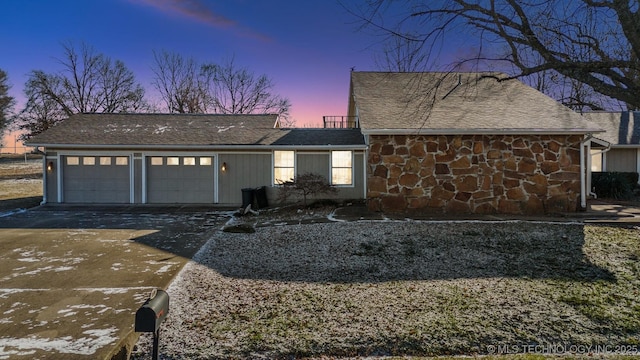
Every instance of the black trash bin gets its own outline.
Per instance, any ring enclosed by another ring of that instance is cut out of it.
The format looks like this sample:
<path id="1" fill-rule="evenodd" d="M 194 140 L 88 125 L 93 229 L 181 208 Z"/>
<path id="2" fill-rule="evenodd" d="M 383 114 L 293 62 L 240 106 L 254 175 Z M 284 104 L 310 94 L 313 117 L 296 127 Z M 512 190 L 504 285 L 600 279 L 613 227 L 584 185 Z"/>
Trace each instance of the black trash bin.
<path id="1" fill-rule="evenodd" d="M 255 189 L 251 188 L 242 188 L 242 207 L 245 208 L 249 205 L 253 205 L 253 201 L 255 193 Z"/>
<path id="2" fill-rule="evenodd" d="M 255 196 L 256 200 L 257 208 L 260 209 L 268 207 L 268 202 L 266 192 L 266 186 L 262 186 L 255 189 Z"/>

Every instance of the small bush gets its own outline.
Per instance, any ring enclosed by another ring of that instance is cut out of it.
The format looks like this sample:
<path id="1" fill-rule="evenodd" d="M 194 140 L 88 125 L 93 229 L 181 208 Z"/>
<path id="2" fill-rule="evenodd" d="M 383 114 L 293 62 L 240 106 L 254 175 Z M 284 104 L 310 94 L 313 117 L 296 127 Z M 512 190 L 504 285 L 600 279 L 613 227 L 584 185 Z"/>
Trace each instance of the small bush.
<path id="1" fill-rule="evenodd" d="M 337 189 L 328 183 L 328 181 L 321 175 L 313 173 L 305 173 L 297 176 L 293 180 L 289 181 L 281 182 L 280 185 L 279 197 L 281 201 L 286 201 L 292 194 L 302 195 L 304 206 L 307 206 L 307 197 L 322 194 L 336 193 Z"/>
<path id="2" fill-rule="evenodd" d="M 633 196 L 633 192 L 638 180 L 638 173 L 618 172 L 594 172 L 592 175 L 592 185 L 596 194 L 600 197 L 607 198 L 611 198 L 619 200 L 624 200 L 629 199 Z"/>

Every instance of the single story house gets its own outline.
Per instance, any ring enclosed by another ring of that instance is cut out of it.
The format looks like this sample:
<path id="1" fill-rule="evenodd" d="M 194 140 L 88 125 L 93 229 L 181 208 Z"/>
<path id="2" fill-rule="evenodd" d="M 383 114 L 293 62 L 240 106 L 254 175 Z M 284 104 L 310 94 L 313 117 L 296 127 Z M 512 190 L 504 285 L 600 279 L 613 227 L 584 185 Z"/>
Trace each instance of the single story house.
<path id="1" fill-rule="evenodd" d="M 488 72 L 468 73 L 415 73 L 351 72 L 349 116 L 361 130 L 367 145 L 366 189 L 369 209 L 383 211 L 415 211 L 424 212 L 538 214 L 576 211 L 585 207 L 589 189 L 587 182 L 591 171 L 587 166 L 592 137 L 604 130 L 553 99 L 515 79 L 507 79 L 505 74 Z"/>
<path id="2" fill-rule="evenodd" d="M 365 156 L 366 146 L 359 129 L 279 129 L 277 115 L 202 115 L 180 114 L 77 114 L 29 140 L 29 146 L 39 147 L 44 153 L 44 203 L 121 204 L 215 204 L 223 206 L 239 206 L 242 202 L 242 189 L 265 187 L 269 201 L 277 198 L 275 186 L 302 173 L 309 172 L 320 174 L 339 189 L 337 197 L 349 199 L 363 199 L 365 195 Z"/>
<path id="3" fill-rule="evenodd" d="M 597 111 L 599 112 L 589 112 L 582 114 L 588 119 L 599 127 L 603 128 L 605 132 L 597 135 L 598 139 L 604 140 L 605 144 L 591 150 L 592 155 L 590 169 L 595 172 L 609 171 L 610 172 L 636 172 L 640 173 L 640 112 L 636 111 L 612 112 Z"/>
<path id="4" fill-rule="evenodd" d="M 339 189 L 338 199 L 366 199 L 371 210 L 395 212 L 414 211 L 418 212 L 540 214 L 574 211 L 585 208 L 589 192 L 591 145 L 601 148 L 610 146 L 602 135 L 604 128 L 518 80 L 493 72 L 455 73 L 418 73 L 352 72 L 346 121 L 324 121 L 335 128 L 311 129 L 281 129 L 276 115 L 140 114 L 79 114 L 32 138 L 28 144 L 44 151 L 44 203 L 201 204 L 236 206 L 243 202 L 243 189 L 263 187 L 271 204 L 276 199 L 279 183 L 306 172 L 319 173 Z"/>

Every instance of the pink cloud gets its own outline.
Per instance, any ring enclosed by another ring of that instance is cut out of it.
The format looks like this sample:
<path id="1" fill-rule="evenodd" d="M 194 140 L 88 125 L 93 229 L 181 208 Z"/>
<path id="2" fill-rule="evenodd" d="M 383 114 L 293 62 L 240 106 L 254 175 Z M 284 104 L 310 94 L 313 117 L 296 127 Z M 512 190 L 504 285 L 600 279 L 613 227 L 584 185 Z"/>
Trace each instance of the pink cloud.
<path id="1" fill-rule="evenodd" d="M 239 25 L 236 21 L 213 11 L 199 0 L 129 0 L 130 2 L 145 5 L 171 15 L 190 18 L 217 28 L 230 28 L 238 30 L 240 34 L 244 36 L 256 38 L 267 41 L 268 39 L 266 36 L 256 33 Z"/>

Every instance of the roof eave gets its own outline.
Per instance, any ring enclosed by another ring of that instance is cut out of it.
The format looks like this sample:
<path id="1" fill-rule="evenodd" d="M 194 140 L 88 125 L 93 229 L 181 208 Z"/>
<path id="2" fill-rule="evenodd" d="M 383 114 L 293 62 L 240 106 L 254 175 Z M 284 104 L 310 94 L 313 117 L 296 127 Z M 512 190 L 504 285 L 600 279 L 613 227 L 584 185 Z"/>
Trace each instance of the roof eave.
<path id="1" fill-rule="evenodd" d="M 573 135 L 580 134 L 601 133 L 606 131 L 600 129 L 591 129 L 587 128 L 573 129 L 546 129 L 514 128 L 508 129 L 360 129 L 364 135 Z"/>
<path id="2" fill-rule="evenodd" d="M 290 149 L 319 150 L 337 149 L 352 150 L 366 150 L 367 144 L 335 145 L 330 144 L 326 145 L 249 145 L 245 144 L 237 145 L 149 145 L 106 145 L 66 144 L 30 143 L 25 146 L 36 147 L 42 147 L 52 149 L 60 148 L 61 149 L 76 149 L 99 150 L 120 150 L 124 149 L 137 150 L 175 150 L 179 149 L 190 150 L 206 150 L 210 151 L 227 150 L 267 150 Z"/>
<path id="3" fill-rule="evenodd" d="M 628 148 L 626 149 L 633 148 L 640 148 L 640 144 L 612 144 L 611 147 L 614 148 L 622 148 L 620 149 Z"/>

